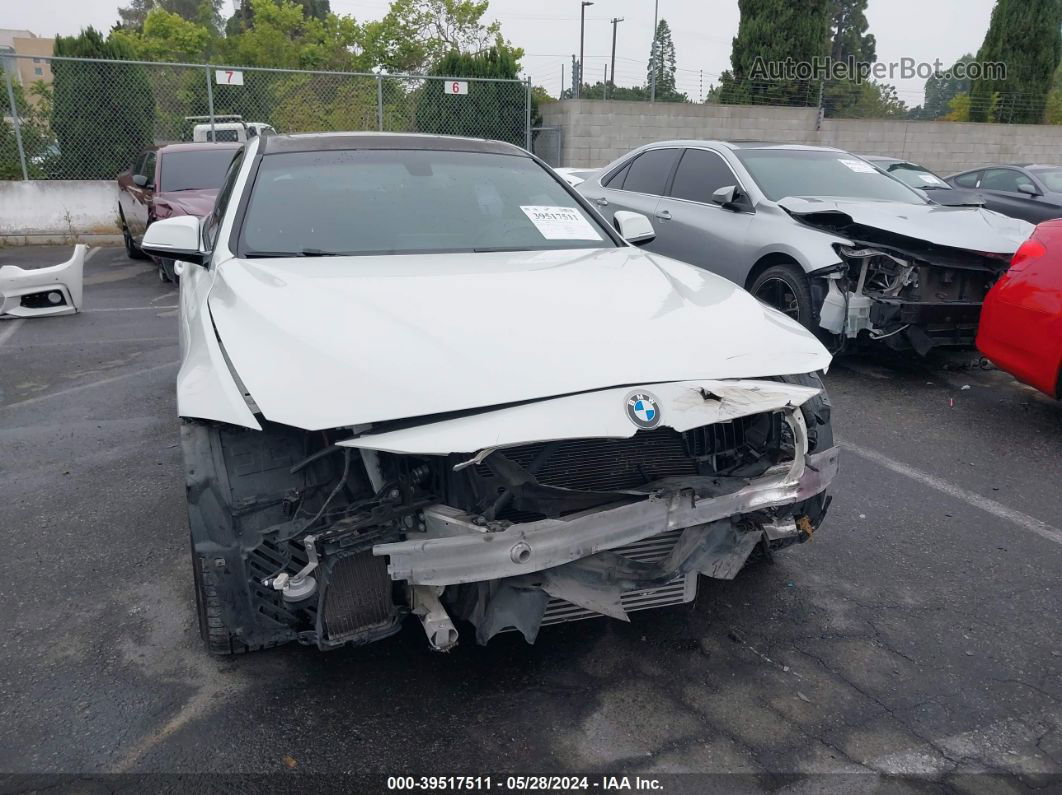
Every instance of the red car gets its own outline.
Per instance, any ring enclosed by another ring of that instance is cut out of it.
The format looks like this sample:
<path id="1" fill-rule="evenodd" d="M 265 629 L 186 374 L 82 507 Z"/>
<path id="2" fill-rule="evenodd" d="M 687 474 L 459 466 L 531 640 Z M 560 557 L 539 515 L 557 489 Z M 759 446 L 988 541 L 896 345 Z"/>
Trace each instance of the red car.
<path id="1" fill-rule="evenodd" d="M 157 219 L 182 215 L 205 217 L 212 210 L 216 196 L 230 163 L 242 144 L 236 143 L 194 143 L 167 145 L 146 150 L 139 155 L 131 167 L 118 176 L 119 213 L 126 250 L 131 258 L 145 258 L 139 247 L 145 228 Z M 175 280 L 172 260 L 156 260 L 162 281 Z"/>
<path id="2" fill-rule="evenodd" d="M 1038 225 L 1030 238 L 1015 253 L 1010 268 L 991 289 L 984 302 L 977 338 L 977 348 L 997 366 L 1052 397 L 1062 398 L 1062 220 L 1051 220 Z"/>

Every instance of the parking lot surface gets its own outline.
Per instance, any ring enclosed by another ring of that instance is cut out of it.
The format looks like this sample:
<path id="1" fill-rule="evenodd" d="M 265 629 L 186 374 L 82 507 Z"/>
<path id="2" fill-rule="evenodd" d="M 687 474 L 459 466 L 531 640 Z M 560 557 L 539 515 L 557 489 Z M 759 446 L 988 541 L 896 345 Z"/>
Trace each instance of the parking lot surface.
<path id="1" fill-rule="evenodd" d="M 129 261 L 121 248 L 93 249 L 87 264 L 83 314 L 25 321 L 0 318 L 0 525 L 9 554 L 1 579 L 0 770 L 11 772 L 325 772 L 419 773 L 724 772 L 797 774 L 784 785 L 798 791 L 804 774 L 885 772 L 922 775 L 944 787 L 981 792 L 991 781 L 968 773 L 1019 774 L 994 783 L 1017 789 L 1049 786 L 1062 762 L 1062 406 L 998 373 L 897 357 L 840 357 L 826 378 L 843 453 L 830 516 L 812 541 L 745 570 L 733 583 L 702 579 L 695 605 L 634 615 L 630 624 L 604 619 L 548 628 L 533 647 L 511 632 L 480 648 L 468 637 L 450 654 L 431 653 L 417 622 L 380 644 L 325 653 L 295 645 L 238 658 L 210 658 L 201 645 L 195 622 L 174 390 L 177 358 L 177 291 L 158 281 L 151 263 Z M 68 248 L 0 249 L 0 265 L 42 266 L 67 258 Z"/>

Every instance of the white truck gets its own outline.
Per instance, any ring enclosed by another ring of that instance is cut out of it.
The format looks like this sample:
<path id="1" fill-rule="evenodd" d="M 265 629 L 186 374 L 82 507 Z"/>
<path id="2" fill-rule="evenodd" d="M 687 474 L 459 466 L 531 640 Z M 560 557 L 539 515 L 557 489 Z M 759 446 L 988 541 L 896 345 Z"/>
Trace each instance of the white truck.
<path id="1" fill-rule="evenodd" d="M 277 133 L 273 126 L 263 122 L 246 122 L 238 115 L 215 115 L 212 121 L 210 116 L 193 116 L 185 117 L 186 121 L 193 121 L 198 122 L 194 125 L 192 141 L 197 143 L 212 142 L 245 142 L 265 132 Z"/>

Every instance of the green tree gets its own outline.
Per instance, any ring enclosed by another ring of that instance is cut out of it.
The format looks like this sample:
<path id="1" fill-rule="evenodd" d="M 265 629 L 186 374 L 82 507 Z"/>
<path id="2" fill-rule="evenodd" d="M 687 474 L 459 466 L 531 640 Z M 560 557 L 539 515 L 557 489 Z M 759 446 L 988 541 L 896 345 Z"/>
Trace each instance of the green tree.
<path id="1" fill-rule="evenodd" d="M 226 35 L 235 35 L 242 31 L 253 28 L 254 18 L 253 4 L 248 0 L 236 0 L 235 11 L 226 23 Z M 332 13 L 329 0 L 293 0 L 297 5 L 301 5 L 305 16 L 309 18 L 324 20 Z"/>
<path id="2" fill-rule="evenodd" d="M 136 154 L 153 141 L 154 101 L 150 83 L 143 67 L 127 64 L 56 61 L 51 64 L 54 78 L 51 126 L 57 138 L 59 152 L 54 176 L 69 179 L 110 179 L 129 165 Z M 55 38 L 54 55 L 83 58 L 129 60 L 135 55 L 126 42 L 105 40 L 99 32 L 89 26 L 76 36 Z"/>
<path id="3" fill-rule="evenodd" d="M 156 7 L 149 12 L 140 29 L 120 28 L 113 31 L 107 39 L 112 42 L 123 42 L 138 60 L 161 61 L 201 61 L 206 59 L 209 45 L 216 36 L 215 32 L 206 26 L 190 21 L 175 13 Z"/>
<path id="4" fill-rule="evenodd" d="M 1054 73 L 1062 56 L 1062 2 L 1058 0 L 997 0 L 985 38 L 976 58 L 983 64 L 993 62 L 1006 64 L 1006 78 L 1001 80 L 976 80 L 970 88 L 970 117 L 972 121 L 998 121 L 1010 123 L 1038 123 L 1043 121 L 1046 101 Z M 999 95 L 998 105 L 992 101 L 995 94 Z"/>
<path id="5" fill-rule="evenodd" d="M 1055 71 L 1052 81 L 1052 86 L 1048 96 L 1045 112 L 1045 122 L 1052 124 L 1062 124 L 1062 64 Z"/>
<path id="6" fill-rule="evenodd" d="M 488 0 L 392 0 L 388 13 L 381 20 L 367 23 L 364 27 L 362 46 L 373 65 L 389 72 L 426 73 L 452 51 L 469 54 L 483 52 L 492 46 L 509 47 L 501 38 L 499 22 L 483 25 L 482 18 L 488 7 Z M 517 59 L 522 55 L 522 50 L 512 50 Z"/>
<path id="7" fill-rule="evenodd" d="M 142 29 L 150 13 L 158 9 L 180 16 L 184 20 L 206 25 L 215 31 L 221 28 L 221 10 L 225 0 L 131 0 L 129 7 L 118 7 L 118 13 L 121 20 L 120 27 L 133 30 Z"/>
<path id="8" fill-rule="evenodd" d="M 646 84 L 651 86 L 655 74 L 656 85 L 655 90 L 656 99 L 660 101 L 688 101 L 687 97 L 676 90 L 676 82 L 677 58 L 670 28 L 666 19 L 659 20 L 650 52 Z"/>
<path id="9" fill-rule="evenodd" d="M 960 58 L 945 72 L 938 72 L 928 79 L 925 84 L 923 104 L 913 109 L 911 113 L 912 118 L 929 120 L 942 118 L 951 112 L 950 102 L 960 94 L 968 93 L 970 89 L 970 80 L 965 77 L 959 78 L 956 71 L 975 60 L 975 55 L 967 53 Z"/>
<path id="10" fill-rule="evenodd" d="M 831 39 L 829 54 L 832 61 L 858 67 L 862 64 L 870 64 L 876 62 L 876 42 L 874 36 L 866 32 L 869 25 L 865 13 L 868 0 L 830 0 L 829 14 Z M 830 116 L 862 117 L 882 96 L 880 87 L 870 86 L 855 75 L 850 75 L 848 79 L 827 81 L 823 87 L 823 106 L 825 115 Z"/>
<path id="11" fill-rule="evenodd" d="M 54 156 L 54 139 L 48 123 L 51 107 L 51 87 L 42 81 L 36 81 L 27 92 L 18 82 L 12 85 L 19 122 L 19 131 L 29 179 L 48 177 Z M 13 120 L 6 113 L 0 121 L 0 180 L 22 179 L 23 174 L 18 149 L 18 138 L 15 134 Z"/>
<path id="12" fill-rule="evenodd" d="M 810 63 L 825 56 L 828 51 L 830 24 L 829 10 L 830 0 L 739 0 L 740 20 L 737 36 L 733 39 L 730 69 L 721 76 L 719 98 L 723 104 L 779 104 L 812 105 L 817 97 L 818 82 L 794 79 L 770 80 L 756 73 L 758 66 L 790 63 Z"/>
<path id="13" fill-rule="evenodd" d="M 353 18 L 329 13 L 322 19 L 307 16 L 303 5 L 289 0 L 249 0 L 253 11 L 253 26 L 225 39 L 221 52 L 221 59 L 232 65 L 281 67 L 307 69 L 351 70 L 368 66 L 367 58 L 355 54 L 353 50 L 361 44 L 362 30 Z"/>
<path id="14" fill-rule="evenodd" d="M 416 106 L 415 126 L 418 131 L 431 133 L 483 137 L 505 141 L 522 147 L 526 145 L 526 86 L 517 82 L 471 82 L 467 95 L 460 96 L 444 94 L 445 80 L 428 80 L 420 90 Z M 491 47 L 487 51 L 473 54 L 451 52 L 440 59 L 431 74 L 448 77 L 471 77 L 513 80 L 519 77 L 519 64 L 514 49 Z M 532 94 L 531 120 L 533 127 L 540 122 L 536 100 Z"/>

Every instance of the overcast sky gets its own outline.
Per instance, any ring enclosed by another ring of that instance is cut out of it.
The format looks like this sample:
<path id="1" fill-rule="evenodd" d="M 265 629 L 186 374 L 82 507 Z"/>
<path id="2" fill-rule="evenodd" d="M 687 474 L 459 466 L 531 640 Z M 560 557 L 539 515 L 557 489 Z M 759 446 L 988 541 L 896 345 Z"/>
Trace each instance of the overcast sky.
<path id="1" fill-rule="evenodd" d="M 879 62 L 899 62 L 903 57 L 931 63 L 937 59 L 948 66 L 964 53 L 978 50 L 986 30 L 994 0 L 869 0 L 869 31 L 876 36 Z M 563 63 L 566 85 L 570 85 L 571 54 L 578 52 L 580 0 L 541 0 L 537 4 L 521 0 L 491 0 L 487 17 L 500 19 L 504 35 L 527 52 L 523 65 L 536 84 L 544 85 L 554 96 L 559 90 Z M 670 22 L 677 53 L 678 88 L 697 100 L 728 66 L 732 40 L 739 22 L 737 0 L 659 0 L 660 16 Z M 618 28 L 616 83 L 628 86 L 644 82 L 652 31 L 654 0 L 598 0 L 587 10 L 585 51 L 587 81 L 601 80 L 611 50 L 612 16 L 625 18 Z M 26 0 L 2 3 L 0 27 L 29 29 L 40 35 L 71 34 L 90 24 L 105 31 L 117 20 L 116 0 Z M 389 6 L 386 0 L 331 0 L 332 10 L 363 20 L 381 17 Z M 924 79 L 897 80 L 892 81 L 909 107 L 921 103 Z M 225 0 L 231 14 L 232 0 Z"/>

